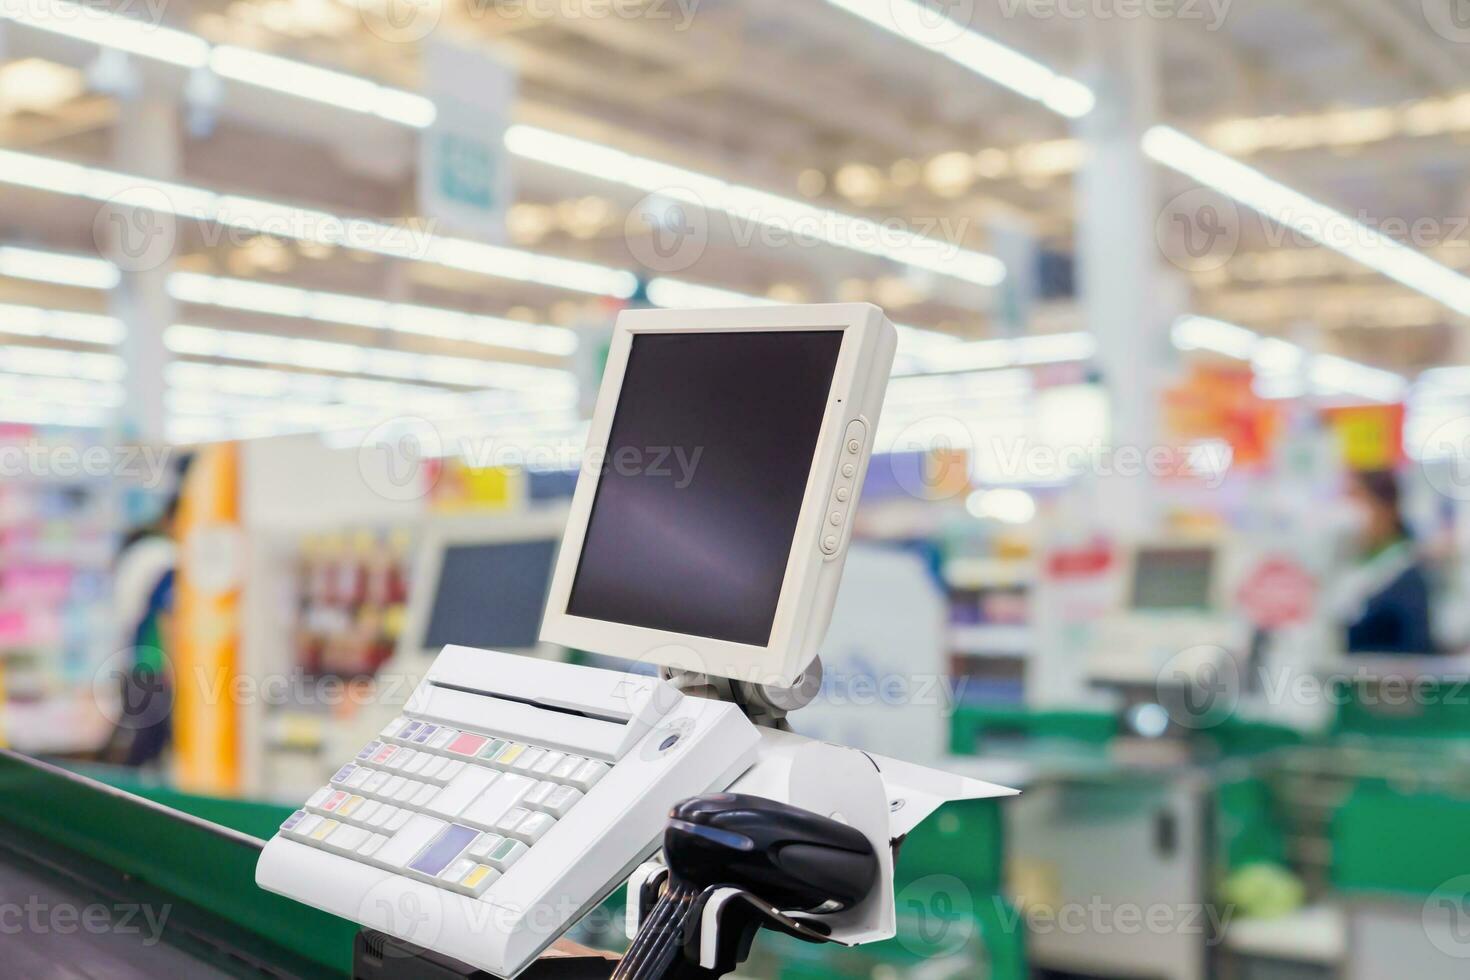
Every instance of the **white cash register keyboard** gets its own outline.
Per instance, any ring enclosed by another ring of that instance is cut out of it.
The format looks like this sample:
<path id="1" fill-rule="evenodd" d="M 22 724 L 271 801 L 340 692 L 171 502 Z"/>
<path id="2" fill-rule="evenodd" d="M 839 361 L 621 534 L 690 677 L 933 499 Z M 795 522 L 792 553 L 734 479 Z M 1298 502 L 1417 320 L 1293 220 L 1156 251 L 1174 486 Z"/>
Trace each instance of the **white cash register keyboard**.
<path id="1" fill-rule="evenodd" d="M 519 972 L 571 923 L 601 900 L 657 848 L 670 807 L 682 798 L 725 789 L 754 762 L 759 735 L 748 719 L 732 704 L 687 696 L 654 678 L 451 646 L 442 652 L 400 715 L 288 818 L 264 850 L 256 875 L 261 886 L 508 978 Z"/>

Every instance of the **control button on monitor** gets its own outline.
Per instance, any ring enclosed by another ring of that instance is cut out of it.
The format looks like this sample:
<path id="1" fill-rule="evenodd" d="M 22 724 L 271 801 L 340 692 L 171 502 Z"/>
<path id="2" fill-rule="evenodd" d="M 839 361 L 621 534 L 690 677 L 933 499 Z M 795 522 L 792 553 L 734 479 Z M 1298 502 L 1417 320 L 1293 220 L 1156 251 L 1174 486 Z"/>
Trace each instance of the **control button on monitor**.
<path id="1" fill-rule="evenodd" d="M 829 553 L 834 552 L 837 547 L 837 537 L 829 535 L 823 539 L 822 544 L 823 550 Z"/>
<path id="2" fill-rule="evenodd" d="M 861 451 L 862 445 L 860 441 L 854 439 L 847 442 L 847 451 L 851 454 L 856 454 Z"/>
<path id="3" fill-rule="evenodd" d="M 840 487 L 836 490 L 835 495 L 836 499 L 840 502 L 846 502 L 849 498 L 850 494 L 847 488 L 843 487 Z"/>
<path id="4" fill-rule="evenodd" d="M 842 475 L 846 478 L 852 479 L 856 473 L 856 469 L 854 464 L 848 463 L 843 465 L 842 470 Z"/>
<path id="5" fill-rule="evenodd" d="M 842 522 L 843 516 L 840 512 L 833 512 L 829 518 L 829 522 L 834 526 L 840 526 Z"/>

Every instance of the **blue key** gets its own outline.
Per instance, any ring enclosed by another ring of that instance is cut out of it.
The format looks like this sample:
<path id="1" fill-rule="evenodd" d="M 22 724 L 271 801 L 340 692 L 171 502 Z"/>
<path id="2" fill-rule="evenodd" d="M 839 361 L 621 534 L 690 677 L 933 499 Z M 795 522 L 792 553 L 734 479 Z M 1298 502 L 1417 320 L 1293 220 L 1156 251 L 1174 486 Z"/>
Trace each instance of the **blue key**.
<path id="1" fill-rule="evenodd" d="M 431 877 L 436 877 L 457 858 L 472 843 L 481 835 L 478 831 L 466 826 L 454 824 L 446 828 L 435 841 L 427 846 L 409 865 L 410 869 Z"/>

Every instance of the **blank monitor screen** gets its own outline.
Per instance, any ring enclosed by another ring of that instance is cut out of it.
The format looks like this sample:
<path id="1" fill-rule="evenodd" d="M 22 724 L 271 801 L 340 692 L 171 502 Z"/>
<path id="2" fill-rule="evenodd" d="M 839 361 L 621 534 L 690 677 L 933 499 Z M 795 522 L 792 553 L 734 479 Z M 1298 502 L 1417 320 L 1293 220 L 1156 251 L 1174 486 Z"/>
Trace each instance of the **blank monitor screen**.
<path id="1" fill-rule="evenodd" d="M 842 340 L 841 330 L 634 334 L 567 612 L 575 616 L 757 646 L 768 643 Z"/>
<path id="2" fill-rule="evenodd" d="M 423 647 L 436 652 L 445 645 L 452 644 L 499 650 L 529 649 L 538 645 L 541 620 L 556 550 L 555 540 L 529 540 L 524 541 L 453 545 L 445 548 Z"/>
<path id="3" fill-rule="evenodd" d="M 1132 607 L 1139 610 L 1205 610 L 1210 608 L 1215 558 L 1215 550 L 1208 548 L 1141 549 L 1136 557 L 1133 580 Z"/>

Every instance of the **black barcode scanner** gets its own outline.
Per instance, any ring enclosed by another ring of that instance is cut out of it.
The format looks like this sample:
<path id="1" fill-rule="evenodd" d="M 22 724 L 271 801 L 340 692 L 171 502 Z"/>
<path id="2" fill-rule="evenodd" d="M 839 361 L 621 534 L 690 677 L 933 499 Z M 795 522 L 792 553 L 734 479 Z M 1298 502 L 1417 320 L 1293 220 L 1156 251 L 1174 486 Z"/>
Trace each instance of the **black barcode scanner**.
<path id="1" fill-rule="evenodd" d="M 816 813 L 760 797 L 732 794 L 718 794 L 689 799 L 673 807 L 664 838 L 664 857 L 669 870 L 664 889 L 613 976 L 613 980 L 702 980 L 727 974 L 743 961 L 759 928 L 765 926 L 812 941 L 825 941 L 818 922 L 794 920 L 781 913 L 794 912 L 819 915 L 845 910 L 865 899 L 879 878 L 879 863 L 869 839 L 855 828 Z M 714 966 L 700 967 L 701 932 L 710 901 L 717 900 L 718 955 Z M 739 896 L 721 895 L 722 888 L 739 890 Z"/>

